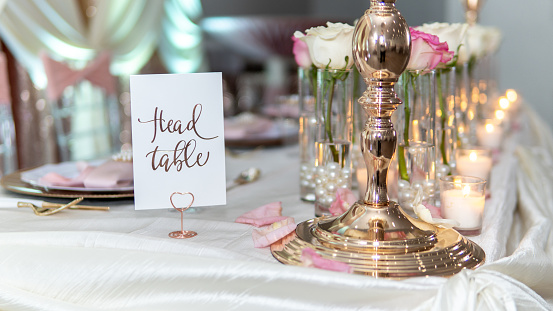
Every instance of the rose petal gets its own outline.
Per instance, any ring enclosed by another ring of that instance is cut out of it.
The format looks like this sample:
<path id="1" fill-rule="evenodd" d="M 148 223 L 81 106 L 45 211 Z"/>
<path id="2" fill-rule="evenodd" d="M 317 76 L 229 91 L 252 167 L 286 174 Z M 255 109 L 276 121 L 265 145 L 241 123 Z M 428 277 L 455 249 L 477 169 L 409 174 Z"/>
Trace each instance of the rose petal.
<path id="1" fill-rule="evenodd" d="M 313 249 L 307 247 L 302 250 L 301 261 L 303 266 L 317 268 L 332 271 L 351 273 L 353 272 L 353 268 L 349 265 L 345 263 L 329 259 L 325 259 L 320 255 Z"/>
<path id="2" fill-rule="evenodd" d="M 330 213 L 334 216 L 340 215 L 347 211 L 357 200 L 356 197 L 350 189 L 344 188 L 339 188 L 336 192 L 336 198 L 331 205 L 329 209 Z"/>
<path id="3" fill-rule="evenodd" d="M 292 217 L 287 217 L 280 221 L 274 223 L 259 230 L 254 229 L 252 232 L 252 236 L 254 244 L 254 247 L 259 248 L 267 247 L 283 238 L 296 229 L 296 225 Z"/>
<path id="4" fill-rule="evenodd" d="M 283 220 L 289 217 L 283 216 L 281 215 L 282 209 L 281 202 L 272 202 L 245 213 L 237 218 L 234 222 L 253 225 L 257 227 L 260 227 L 274 223 Z"/>

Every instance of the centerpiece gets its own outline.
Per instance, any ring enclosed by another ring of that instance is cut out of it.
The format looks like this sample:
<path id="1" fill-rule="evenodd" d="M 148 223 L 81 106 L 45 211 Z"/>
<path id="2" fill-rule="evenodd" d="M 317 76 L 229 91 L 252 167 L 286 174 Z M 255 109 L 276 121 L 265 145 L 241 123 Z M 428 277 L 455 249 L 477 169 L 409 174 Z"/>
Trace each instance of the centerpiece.
<path id="1" fill-rule="evenodd" d="M 396 147 L 397 135 L 390 117 L 401 102 L 394 90 L 394 85 L 408 64 L 411 46 L 411 38 L 407 24 L 395 7 L 395 0 L 371 0 L 371 6 L 357 22 L 353 36 L 353 56 L 357 67 L 367 85 L 367 89 L 359 101 L 369 116 L 360 138 L 361 147 L 368 174 L 367 189 L 363 198 L 355 203 L 344 214 L 333 217 L 323 216 L 299 224 L 293 236 L 280 245 L 271 245 L 272 254 L 278 260 L 286 264 L 301 265 L 301 256 L 304 249 L 309 248 L 322 258 L 349 264 L 351 272 L 379 277 L 400 278 L 431 275 L 452 275 L 464 269 L 477 267 L 484 262 L 485 254 L 481 248 L 452 229 L 438 227 L 405 214 L 399 205 L 388 198 L 386 184 L 388 168 Z"/>

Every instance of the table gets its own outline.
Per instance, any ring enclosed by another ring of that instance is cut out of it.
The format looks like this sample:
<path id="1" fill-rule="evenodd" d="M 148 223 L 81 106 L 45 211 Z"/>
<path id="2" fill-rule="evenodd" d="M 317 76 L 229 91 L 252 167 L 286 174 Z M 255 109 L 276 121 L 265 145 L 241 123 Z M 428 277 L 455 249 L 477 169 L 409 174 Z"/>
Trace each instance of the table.
<path id="1" fill-rule="evenodd" d="M 299 201 L 298 160 L 297 146 L 262 149 L 227 157 L 227 181 L 249 166 L 261 167 L 263 177 L 257 182 L 232 189 L 228 192 L 227 205 L 199 208 L 185 213 L 184 228 L 198 232 L 198 237 L 186 240 L 169 239 L 167 233 L 180 229 L 180 214 L 173 210 L 135 211 L 131 200 L 85 202 L 91 204 L 110 204 L 111 212 L 68 210 L 48 217 L 37 217 L 28 209 L 0 209 L 0 310 L 333 310 L 479 310 L 550 309 L 553 305 L 553 193 L 553 139 L 549 132 L 538 132 L 548 127 L 527 107 L 519 130 L 513 131 L 504 143 L 503 151 L 491 174 L 491 198 L 487 201 L 482 235 L 470 238 L 484 248 L 487 255 L 486 265 L 474 270 L 465 270 L 452 278 L 430 277 L 396 281 L 279 264 L 267 249 L 255 249 L 251 237 L 252 226 L 233 222 L 239 215 L 267 203 L 281 200 L 284 215 L 294 217 L 297 223 L 313 217 L 313 205 Z M 0 196 L 13 197 L 17 195 L 1 191 Z"/>

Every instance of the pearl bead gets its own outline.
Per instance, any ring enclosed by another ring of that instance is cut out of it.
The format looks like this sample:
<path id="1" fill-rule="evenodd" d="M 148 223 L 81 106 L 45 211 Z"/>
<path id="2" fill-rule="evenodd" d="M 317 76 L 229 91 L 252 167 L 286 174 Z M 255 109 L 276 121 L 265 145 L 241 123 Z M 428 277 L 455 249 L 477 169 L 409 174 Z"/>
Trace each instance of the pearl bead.
<path id="1" fill-rule="evenodd" d="M 411 187 L 411 189 L 418 190 L 418 189 L 422 189 L 423 186 L 421 181 L 414 181 Z"/>
<path id="2" fill-rule="evenodd" d="M 302 187 L 308 187 L 310 184 L 308 180 L 301 180 L 300 184 L 301 184 Z"/>
<path id="3" fill-rule="evenodd" d="M 327 184 L 326 189 L 331 192 L 337 191 L 336 190 L 336 184 L 332 183 L 328 183 L 330 184 Z"/>
<path id="4" fill-rule="evenodd" d="M 308 180 L 312 180 L 314 176 L 310 174 L 306 174 L 305 176 L 304 174 L 304 178 Z"/>
<path id="5" fill-rule="evenodd" d="M 427 189 L 431 189 L 435 188 L 435 186 L 436 184 L 434 180 L 426 180 L 423 184 L 424 188 Z"/>
<path id="6" fill-rule="evenodd" d="M 303 171 L 308 171 L 309 169 L 308 165 L 304 164 L 300 166 L 300 171 L 305 172 Z"/>
<path id="7" fill-rule="evenodd" d="M 324 167 L 320 166 L 318 166 L 317 169 L 317 173 L 319 176 L 326 175 L 326 169 Z"/>
<path id="8" fill-rule="evenodd" d="M 399 181 L 398 179 L 398 187 L 400 190 L 407 189 L 410 187 L 410 183 L 408 181 L 400 179 Z"/>
<path id="9" fill-rule="evenodd" d="M 319 185 L 323 183 L 322 182 L 321 178 L 315 178 L 315 184 Z"/>
<path id="10" fill-rule="evenodd" d="M 330 170 L 335 170 L 339 169 L 339 164 L 335 162 L 330 162 L 327 164 L 327 168 Z"/>
<path id="11" fill-rule="evenodd" d="M 330 171 L 328 174 L 328 178 L 331 179 L 336 179 L 338 176 L 338 172 L 336 171 Z"/>

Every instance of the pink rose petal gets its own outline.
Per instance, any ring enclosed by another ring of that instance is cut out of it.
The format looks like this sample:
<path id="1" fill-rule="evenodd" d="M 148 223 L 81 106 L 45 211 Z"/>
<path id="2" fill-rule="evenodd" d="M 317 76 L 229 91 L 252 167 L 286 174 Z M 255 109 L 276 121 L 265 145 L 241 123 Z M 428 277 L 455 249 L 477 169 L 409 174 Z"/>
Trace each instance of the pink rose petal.
<path id="1" fill-rule="evenodd" d="M 317 268 L 332 271 L 351 273 L 353 272 L 353 268 L 349 265 L 345 263 L 329 259 L 326 259 L 321 256 L 313 249 L 307 247 L 302 250 L 301 261 L 304 266 Z"/>
<path id="2" fill-rule="evenodd" d="M 330 213 L 334 216 L 340 215 L 347 211 L 357 200 L 356 196 L 353 193 L 350 189 L 343 188 L 339 188 L 336 192 L 336 198 L 331 205 L 329 209 Z"/>
<path id="3" fill-rule="evenodd" d="M 254 229 L 252 232 L 252 236 L 254 244 L 254 247 L 259 248 L 267 247 L 283 238 L 296 229 L 296 225 L 292 217 L 287 217 L 280 221 L 274 223 L 259 230 Z"/>
<path id="4" fill-rule="evenodd" d="M 234 222 L 253 225 L 257 227 L 261 227 L 267 225 L 286 219 L 287 217 L 281 215 L 282 209 L 281 202 L 272 202 L 245 213 L 237 218 Z"/>

